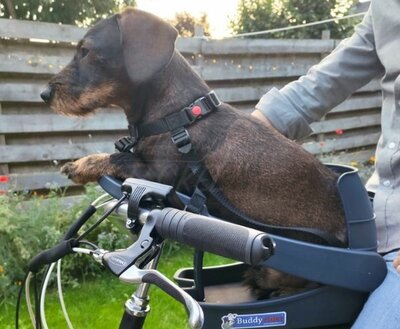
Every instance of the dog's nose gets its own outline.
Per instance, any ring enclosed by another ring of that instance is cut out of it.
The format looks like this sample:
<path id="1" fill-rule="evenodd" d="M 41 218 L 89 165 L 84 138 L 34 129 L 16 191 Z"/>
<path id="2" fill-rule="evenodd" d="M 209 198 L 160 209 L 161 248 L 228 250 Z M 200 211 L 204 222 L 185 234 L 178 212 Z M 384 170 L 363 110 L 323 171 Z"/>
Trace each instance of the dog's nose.
<path id="1" fill-rule="evenodd" d="M 50 86 L 48 86 L 40 95 L 40 96 L 45 103 L 49 103 L 51 100 L 53 96 L 54 92 L 52 87 Z"/>

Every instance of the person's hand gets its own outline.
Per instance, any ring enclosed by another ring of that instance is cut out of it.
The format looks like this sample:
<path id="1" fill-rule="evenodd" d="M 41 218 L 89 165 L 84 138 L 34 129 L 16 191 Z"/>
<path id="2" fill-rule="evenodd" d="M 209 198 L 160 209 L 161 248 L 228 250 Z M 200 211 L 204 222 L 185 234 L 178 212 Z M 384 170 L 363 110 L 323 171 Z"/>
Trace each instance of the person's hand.
<path id="1" fill-rule="evenodd" d="M 255 110 L 250 114 L 254 117 L 258 119 L 262 122 L 268 126 L 270 126 L 271 128 L 272 124 L 270 122 L 262 112 L 256 109 L 257 110 Z"/>
<path id="2" fill-rule="evenodd" d="M 393 266 L 396 268 L 397 272 L 399 272 L 400 274 L 400 251 L 397 256 L 393 262 Z"/>
<path id="3" fill-rule="evenodd" d="M 276 128 L 274 126 L 271 122 L 260 110 L 256 109 L 250 114 L 264 124 L 266 126 L 272 129 L 280 134 L 282 134 L 282 132 L 281 132 Z M 283 135 L 287 137 L 284 133 Z"/>

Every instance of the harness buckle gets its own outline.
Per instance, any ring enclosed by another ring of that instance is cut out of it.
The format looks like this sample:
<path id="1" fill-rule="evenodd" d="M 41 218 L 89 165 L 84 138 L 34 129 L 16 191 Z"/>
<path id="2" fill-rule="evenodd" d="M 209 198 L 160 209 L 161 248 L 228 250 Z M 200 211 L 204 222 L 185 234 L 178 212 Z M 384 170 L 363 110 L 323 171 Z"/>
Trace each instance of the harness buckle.
<path id="1" fill-rule="evenodd" d="M 117 140 L 114 144 L 116 149 L 120 152 L 129 152 L 136 147 L 137 140 L 132 138 L 133 137 L 126 136 Z"/>
<path id="2" fill-rule="evenodd" d="M 189 134 L 185 128 L 181 127 L 176 129 L 171 132 L 171 138 L 172 142 L 176 145 L 179 151 L 179 152 L 187 154 L 192 148 L 191 140 Z"/>
<path id="3" fill-rule="evenodd" d="M 219 107 L 221 104 L 221 102 L 218 97 L 214 91 L 212 91 L 206 96 L 208 96 L 207 98 L 209 99 L 215 108 Z"/>
<path id="4" fill-rule="evenodd" d="M 137 128 L 132 125 L 128 125 L 128 129 L 130 136 L 126 136 L 119 139 L 114 143 L 116 149 L 120 152 L 130 152 L 134 153 L 135 147 L 139 139 L 138 134 Z"/>
<path id="5" fill-rule="evenodd" d="M 214 111 L 222 104 L 216 95 L 212 90 L 210 93 L 196 100 L 189 106 L 184 109 L 191 123 L 210 113 Z"/>

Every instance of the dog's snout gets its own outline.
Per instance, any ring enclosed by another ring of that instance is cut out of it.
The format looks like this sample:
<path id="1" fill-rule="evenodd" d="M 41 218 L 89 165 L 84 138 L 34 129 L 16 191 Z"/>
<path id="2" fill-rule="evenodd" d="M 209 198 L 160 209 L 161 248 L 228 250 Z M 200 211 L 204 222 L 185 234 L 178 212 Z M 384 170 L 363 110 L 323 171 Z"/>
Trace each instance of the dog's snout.
<path id="1" fill-rule="evenodd" d="M 53 88 L 51 86 L 47 86 L 47 87 L 40 95 L 40 96 L 45 103 L 49 103 L 51 100 L 53 96 L 54 92 Z"/>

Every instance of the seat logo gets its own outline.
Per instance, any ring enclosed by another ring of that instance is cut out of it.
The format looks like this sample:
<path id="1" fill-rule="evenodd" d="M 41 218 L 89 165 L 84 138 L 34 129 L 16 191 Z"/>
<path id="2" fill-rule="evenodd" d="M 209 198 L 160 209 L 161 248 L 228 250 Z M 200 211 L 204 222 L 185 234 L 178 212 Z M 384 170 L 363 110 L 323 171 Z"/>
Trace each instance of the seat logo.
<path id="1" fill-rule="evenodd" d="M 230 313 L 226 315 L 221 318 L 222 322 L 221 329 L 235 329 L 242 328 L 240 329 L 249 328 L 264 328 L 284 326 L 286 325 L 286 312 L 280 312 L 265 313 L 255 314 L 240 314 Z"/>

